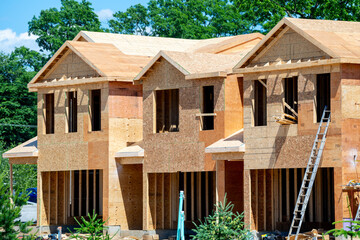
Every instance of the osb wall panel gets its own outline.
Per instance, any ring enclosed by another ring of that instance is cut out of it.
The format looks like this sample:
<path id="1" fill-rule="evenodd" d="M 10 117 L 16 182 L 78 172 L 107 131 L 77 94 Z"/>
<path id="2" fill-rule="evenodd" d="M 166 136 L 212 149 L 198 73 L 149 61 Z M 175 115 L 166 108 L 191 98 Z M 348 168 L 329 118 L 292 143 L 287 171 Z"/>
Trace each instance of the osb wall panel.
<path id="1" fill-rule="evenodd" d="M 131 83 L 109 82 L 109 117 L 112 118 L 118 117 L 123 118 L 142 118 L 142 85 L 134 85 Z"/>
<path id="2" fill-rule="evenodd" d="M 226 137 L 243 128 L 243 78 L 237 78 L 236 75 L 229 75 L 225 81 L 225 135 Z"/>
<path id="3" fill-rule="evenodd" d="M 109 190 L 111 194 L 109 194 L 109 225 L 120 225 L 123 230 L 142 230 L 142 181 L 142 165 L 122 165 L 116 162 L 117 168 L 117 175 L 118 179 L 110 179 L 109 184 Z"/>
<path id="4" fill-rule="evenodd" d="M 342 112 L 343 118 L 349 118 L 360 119 L 360 86 L 355 86 L 351 85 L 347 86 L 348 85 L 343 85 L 342 88 Z"/>
<path id="5" fill-rule="evenodd" d="M 131 143 L 142 141 L 142 86 L 135 86 L 130 83 L 125 83 L 109 82 L 109 141 L 108 145 L 109 159 L 109 172 L 107 177 L 109 184 L 108 202 L 109 206 L 109 225 L 120 225 L 122 229 L 139 230 L 142 228 L 142 218 L 137 217 L 142 215 L 142 165 L 121 165 L 114 157 L 116 152 L 126 147 Z"/>
<path id="6" fill-rule="evenodd" d="M 64 58 L 63 56 L 60 61 L 54 66 L 52 72 L 46 76 L 45 75 L 46 80 L 41 81 L 43 82 L 49 80 L 55 79 L 59 79 L 63 77 L 69 78 L 82 77 L 96 77 L 100 76 L 97 72 L 86 63 L 77 55 L 70 50 L 69 49 Z"/>
<path id="7" fill-rule="evenodd" d="M 256 74 L 244 74 L 244 141 L 246 145 L 246 152 L 244 156 L 245 164 L 245 169 L 282 168 L 287 168 L 292 167 L 297 168 L 306 166 L 318 126 L 316 122 L 315 106 L 316 92 L 316 74 L 327 73 L 331 73 L 331 109 L 332 117 L 321 165 L 323 167 L 330 167 L 341 166 L 341 146 L 340 142 L 341 124 L 340 81 L 339 66 L 323 66 L 285 71 L 267 72 Z M 280 116 L 284 109 L 283 102 L 284 95 L 283 88 L 283 78 L 298 76 L 298 124 L 288 125 L 281 125 L 275 122 L 274 116 Z M 254 101 L 253 80 L 267 79 L 267 126 L 253 126 L 253 115 Z"/>
<path id="8" fill-rule="evenodd" d="M 360 138 L 360 121 L 358 113 L 359 96 L 355 92 L 359 90 L 360 84 L 360 67 L 356 65 L 345 64 L 341 66 L 341 74 L 342 80 L 341 79 L 342 97 L 341 95 L 342 102 L 342 139 L 341 143 L 342 147 L 342 180 L 341 184 L 346 185 L 350 180 L 359 179 L 360 166 L 359 162 Z M 351 202 L 356 201 L 356 194 L 352 194 L 344 192 L 341 193 L 343 206 L 342 211 L 343 218 L 349 218 L 349 213 L 347 205 L 347 196 Z M 351 207 L 353 212 L 357 208 L 357 204 L 352 204 Z"/>
<path id="9" fill-rule="evenodd" d="M 114 157 L 115 153 L 121 149 L 127 146 L 128 143 L 137 142 L 142 139 L 142 119 L 110 118 L 109 121 L 110 130 L 109 141 L 109 172 L 107 177 L 109 181 L 109 225 L 120 225 L 122 229 L 134 229 L 139 230 L 142 226 L 142 219 L 134 216 L 141 216 L 142 212 L 137 212 L 142 210 L 142 165 L 121 165 Z M 137 196 L 137 200 L 133 199 Z M 136 206 L 132 204 L 137 204 Z"/>
<path id="10" fill-rule="evenodd" d="M 303 59 L 322 58 L 330 58 L 327 54 L 311 43 L 299 34 L 298 34 L 294 30 L 290 29 L 284 33 L 278 40 L 275 39 L 276 42 L 264 53 L 260 53 L 259 57 L 254 59 L 251 64 L 252 66 L 258 64 L 264 64 L 268 62 L 276 62 L 281 60 L 283 61 Z"/>
<path id="11" fill-rule="evenodd" d="M 224 119 L 225 101 L 224 78 L 193 80 L 186 80 L 183 74 L 165 60 L 160 61 L 162 62 L 156 64 L 153 70 L 143 82 L 144 98 L 143 102 L 144 130 L 144 148 L 145 152 L 144 161 L 144 172 L 164 172 L 213 170 L 215 164 L 211 157 L 204 154 L 205 147 L 224 137 Z M 161 133 L 154 133 L 154 90 L 167 89 L 174 89 L 179 87 L 179 132 Z M 214 110 L 217 115 L 215 118 L 215 130 L 203 131 L 200 130 L 200 119 L 196 115 L 200 110 L 201 99 L 200 95 L 202 86 L 209 86 L 214 85 L 214 98 L 215 108 Z"/>
<path id="12" fill-rule="evenodd" d="M 48 89 L 40 89 L 38 95 L 38 146 L 39 152 L 38 165 L 39 171 L 53 171 L 91 169 L 101 169 L 105 167 L 108 159 L 107 155 L 108 149 L 108 101 L 108 89 L 107 84 L 89 84 L 76 87 Z M 94 132 L 89 131 L 89 118 L 88 113 L 89 89 L 101 89 L 102 102 L 101 111 L 102 131 Z M 73 133 L 67 133 L 66 130 L 67 121 L 66 116 L 66 93 L 69 91 L 77 91 L 78 97 L 78 123 L 77 132 Z M 43 97 L 47 93 L 54 93 L 55 109 L 55 115 L 54 119 L 55 125 L 55 134 L 45 134 L 44 124 L 43 107 L 44 102 Z"/>

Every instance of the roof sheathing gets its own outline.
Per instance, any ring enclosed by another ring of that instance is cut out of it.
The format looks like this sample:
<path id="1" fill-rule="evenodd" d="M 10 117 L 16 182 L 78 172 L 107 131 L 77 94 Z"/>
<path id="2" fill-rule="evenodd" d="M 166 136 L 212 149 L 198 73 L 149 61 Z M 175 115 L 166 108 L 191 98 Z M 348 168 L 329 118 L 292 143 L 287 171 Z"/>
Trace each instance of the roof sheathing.
<path id="1" fill-rule="evenodd" d="M 263 51 L 270 45 L 272 41 L 276 41 L 277 36 L 279 36 L 288 27 L 290 28 L 302 36 L 310 42 L 330 56 L 332 58 L 337 58 L 341 57 L 337 54 L 330 48 L 325 45 L 314 35 L 310 34 L 304 30 L 304 24 L 299 24 L 299 22 L 306 22 L 311 25 L 310 21 L 325 21 L 323 20 L 309 20 L 288 18 L 284 18 L 256 45 L 234 68 L 234 70 L 247 67 L 256 57 L 258 55 Z M 329 24 L 337 21 L 327 21 L 327 24 Z"/>

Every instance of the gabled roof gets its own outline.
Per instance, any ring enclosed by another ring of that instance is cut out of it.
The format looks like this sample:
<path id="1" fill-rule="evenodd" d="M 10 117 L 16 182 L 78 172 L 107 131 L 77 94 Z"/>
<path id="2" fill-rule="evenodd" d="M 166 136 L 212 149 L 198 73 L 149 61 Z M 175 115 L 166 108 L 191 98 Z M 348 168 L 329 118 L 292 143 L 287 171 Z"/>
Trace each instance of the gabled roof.
<path id="1" fill-rule="evenodd" d="M 251 50 L 233 69 L 245 67 L 261 52 L 266 49 L 266 47 L 287 27 L 289 27 L 330 56 L 331 58 L 338 59 L 360 59 L 360 23 L 358 22 L 335 21 L 329 20 L 312 20 L 306 19 L 284 18 L 258 43 L 258 45 Z"/>
<path id="2" fill-rule="evenodd" d="M 113 44 L 84 42 L 66 41 L 62 46 L 46 64 L 36 75 L 30 82 L 29 86 L 39 80 L 44 79 L 51 69 L 58 63 L 61 58 L 68 51 L 72 51 L 76 54 L 102 77 L 121 77 L 125 79 L 131 79 L 147 64 L 151 57 L 126 55 L 120 51 Z"/>
<path id="3" fill-rule="evenodd" d="M 160 51 L 141 71 L 134 79 L 135 82 L 143 78 L 150 68 L 158 61 L 162 58 L 166 60 L 186 76 L 190 76 L 192 75 L 196 78 L 223 76 L 226 76 L 227 71 L 231 70 L 234 65 L 242 58 L 244 54 L 229 55 L 202 53 L 177 52 L 171 51 Z"/>
<path id="4" fill-rule="evenodd" d="M 38 156 L 37 141 L 37 137 L 35 137 L 21 144 L 16 147 L 9 150 L 2 155 L 3 158 L 17 158 L 32 157 L 36 157 Z"/>
<path id="5" fill-rule="evenodd" d="M 225 50 L 226 45 L 228 48 L 245 43 L 252 40 L 261 38 L 264 36 L 260 33 L 254 34 L 249 34 L 234 36 L 205 39 L 186 39 L 162 37 L 158 37 L 135 35 L 118 34 L 110 33 L 97 32 L 81 31 L 74 39 L 73 41 L 84 41 L 99 43 L 110 43 L 117 47 L 122 53 L 130 55 L 154 56 L 161 50 L 167 51 L 190 52 L 197 52 L 198 49 L 201 52 L 216 53 Z"/>

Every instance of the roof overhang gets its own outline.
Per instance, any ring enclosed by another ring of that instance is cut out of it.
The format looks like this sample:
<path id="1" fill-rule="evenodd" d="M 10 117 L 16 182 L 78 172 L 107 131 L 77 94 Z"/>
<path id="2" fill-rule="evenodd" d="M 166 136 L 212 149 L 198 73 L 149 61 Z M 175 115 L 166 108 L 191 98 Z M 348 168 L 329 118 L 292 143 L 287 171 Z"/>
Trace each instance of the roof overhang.
<path id="1" fill-rule="evenodd" d="M 48 82 L 40 83 L 35 83 L 28 86 L 30 92 L 36 92 L 39 88 L 43 88 L 64 87 L 68 87 L 86 84 L 92 83 L 96 83 L 113 82 L 132 82 L 132 79 L 128 77 L 89 77 L 85 78 L 69 78 L 57 81 Z"/>
<path id="2" fill-rule="evenodd" d="M 243 142 L 243 129 L 240 130 L 225 138 L 221 139 L 218 141 L 205 148 L 205 153 L 211 153 L 215 154 L 220 153 L 245 153 L 245 145 Z"/>
<path id="3" fill-rule="evenodd" d="M 115 153 L 115 158 L 119 160 L 121 162 L 119 163 L 125 165 L 128 164 L 143 164 L 144 158 L 144 149 L 137 145 L 133 146 L 131 146 L 124 148 L 119 151 Z"/>
<path id="4" fill-rule="evenodd" d="M 354 59 L 321 59 L 317 60 L 311 61 L 292 63 L 285 62 L 279 61 L 276 65 L 261 66 L 247 67 L 243 68 L 233 69 L 232 73 L 239 74 L 256 73 L 261 72 L 278 71 L 283 70 L 287 70 L 303 68 L 318 66 L 333 65 L 344 63 L 349 63 L 360 64 L 360 60 Z"/>
<path id="5" fill-rule="evenodd" d="M 9 150 L 2 155 L 3 158 L 15 159 L 20 158 L 37 158 L 38 156 L 37 141 L 37 137 L 35 137 L 21 144 L 16 147 Z"/>

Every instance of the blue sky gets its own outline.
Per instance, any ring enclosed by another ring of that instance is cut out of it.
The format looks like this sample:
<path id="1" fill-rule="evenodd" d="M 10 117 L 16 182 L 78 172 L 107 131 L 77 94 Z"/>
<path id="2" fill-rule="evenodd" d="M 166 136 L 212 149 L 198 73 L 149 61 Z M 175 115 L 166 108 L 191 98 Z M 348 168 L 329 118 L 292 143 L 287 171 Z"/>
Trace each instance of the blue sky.
<path id="1" fill-rule="evenodd" d="M 28 21 L 30 21 L 34 15 L 38 16 L 41 10 L 53 7 L 59 8 L 61 5 L 60 0 L 0 0 L 0 51 L 8 53 L 12 51 L 15 47 L 23 45 L 33 49 L 38 50 L 35 40 L 37 36 L 28 36 Z M 119 11 L 123 11 L 132 5 L 140 3 L 145 5 L 149 0 L 89 0 L 92 4 L 93 9 L 98 15 L 103 25 L 106 25 L 107 20 L 109 20 L 114 12 Z"/>

